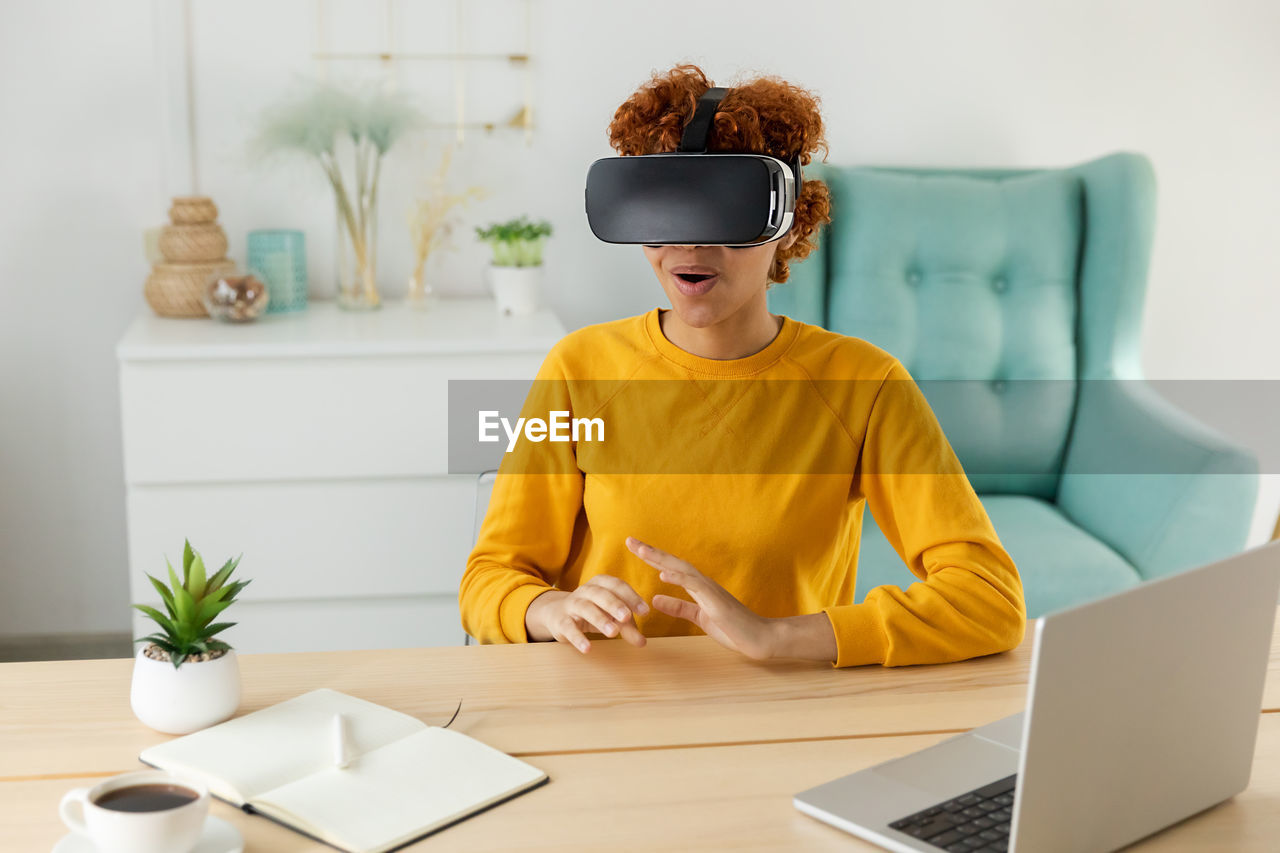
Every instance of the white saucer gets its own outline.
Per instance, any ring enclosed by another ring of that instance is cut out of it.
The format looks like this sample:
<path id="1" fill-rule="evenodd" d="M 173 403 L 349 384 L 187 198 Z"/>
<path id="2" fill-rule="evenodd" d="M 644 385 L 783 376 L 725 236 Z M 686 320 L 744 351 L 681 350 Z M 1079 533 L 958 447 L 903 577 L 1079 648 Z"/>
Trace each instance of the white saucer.
<path id="1" fill-rule="evenodd" d="M 220 818 L 211 815 L 206 820 L 203 835 L 190 853 L 243 853 L 243 839 L 239 831 L 230 823 Z M 97 847 L 86 837 L 72 832 L 64 837 L 54 846 L 52 853 L 96 853 Z"/>

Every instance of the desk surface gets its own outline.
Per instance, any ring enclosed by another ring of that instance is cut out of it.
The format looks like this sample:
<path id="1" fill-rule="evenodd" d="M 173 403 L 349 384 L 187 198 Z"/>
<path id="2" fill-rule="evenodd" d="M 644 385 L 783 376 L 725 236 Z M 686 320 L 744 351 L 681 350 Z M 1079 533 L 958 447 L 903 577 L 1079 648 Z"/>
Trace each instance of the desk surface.
<path id="1" fill-rule="evenodd" d="M 835 669 L 826 664 L 748 661 L 703 637 L 653 639 L 641 650 L 617 640 L 596 641 L 587 656 L 559 644 L 242 656 L 243 714 L 318 687 L 331 687 L 407 712 L 429 723 L 442 724 L 463 699 L 454 727 L 548 771 L 553 783 L 407 849 L 505 849 L 514 844 L 555 850 L 652 847 L 858 849 L 861 842 L 794 811 L 790 795 L 806 787 L 909 752 L 1024 708 L 1033 625 L 1022 647 L 1009 653 L 939 666 Z M 141 768 L 139 750 L 170 738 L 146 728 L 133 717 L 127 701 L 132 660 L 0 663 L 0 838 L 17 842 L 13 849 L 47 850 L 64 832 L 55 810 L 62 792 L 115 773 Z M 1273 641 L 1252 785 L 1238 797 L 1152 837 L 1139 846 L 1164 850 L 1271 849 L 1280 827 L 1280 641 Z M 235 822 L 246 836 L 247 850 L 320 851 L 330 849 L 216 801 L 212 812 Z"/>

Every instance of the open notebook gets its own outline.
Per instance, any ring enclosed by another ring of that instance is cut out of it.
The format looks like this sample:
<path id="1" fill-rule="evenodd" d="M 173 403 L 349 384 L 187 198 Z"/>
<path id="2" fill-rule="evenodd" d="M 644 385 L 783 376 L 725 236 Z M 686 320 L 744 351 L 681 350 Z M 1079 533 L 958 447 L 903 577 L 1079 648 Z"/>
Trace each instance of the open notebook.
<path id="1" fill-rule="evenodd" d="M 547 782 L 546 774 L 524 762 L 458 732 L 426 724 L 413 717 L 334 690 L 318 689 L 269 707 L 143 750 L 138 758 L 148 765 L 193 776 L 206 784 L 212 794 L 248 812 L 259 813 L 314 838 L 353 853 L 383 853 Z M 338 712 L 346 716 L 349 763 L 344 770 L 334 767 L 333 718 Z"/>

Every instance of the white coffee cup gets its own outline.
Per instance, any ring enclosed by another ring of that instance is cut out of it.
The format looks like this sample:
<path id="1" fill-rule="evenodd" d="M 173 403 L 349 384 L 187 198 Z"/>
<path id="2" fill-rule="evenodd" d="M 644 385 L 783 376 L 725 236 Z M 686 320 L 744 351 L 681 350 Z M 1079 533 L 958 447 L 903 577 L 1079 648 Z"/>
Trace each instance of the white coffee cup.
<path id="1" fill-rule="evenodd" d="M 145 770 L 110 777 L 94 786 L 75 788 L 64 795 L 59 808 L 61 818 L 69 828 L 91 840 L 100 853 L 190 853 L 202 836 L 210 804 L 210 796 L 206 785 L 165 771 Z M 123 788 L 150 784 L 168 784 L 190 789 L 198 795 L 196 799 L 176 807 L 152 811 L 123 811 L 99 806 L 96 801 L 110 792 Z"/>

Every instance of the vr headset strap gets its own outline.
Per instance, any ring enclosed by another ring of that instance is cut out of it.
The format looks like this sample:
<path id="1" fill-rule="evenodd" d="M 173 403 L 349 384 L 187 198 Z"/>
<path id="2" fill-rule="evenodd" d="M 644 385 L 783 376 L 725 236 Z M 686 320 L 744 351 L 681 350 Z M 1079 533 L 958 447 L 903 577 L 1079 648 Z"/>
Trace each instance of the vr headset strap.
<path id="1" fill-rule="evenodd" d="M 706 90 L 700 97 L 696 105 L 694 115 L 685 127 L 677 151 L 681 153 L 705 153 L 707 149 L 707 139 L 716 108 L 727 92 L 727 88 L 713 87 Z"/>
<path id="2" fill-rule="evenodd" d="M 728 92 L 728 87 L 710 87 L 701 95 L 696 105 L 694 115 L 685 126 L 677 151 L 681 153 L 707 153 L 707 140 L 716 109 L 719 103 Z M 803 185 L 801 171 L 800 154 L 798 153 L 790 160 L 795 182 L 795 198 L 799 199 Z"/>

